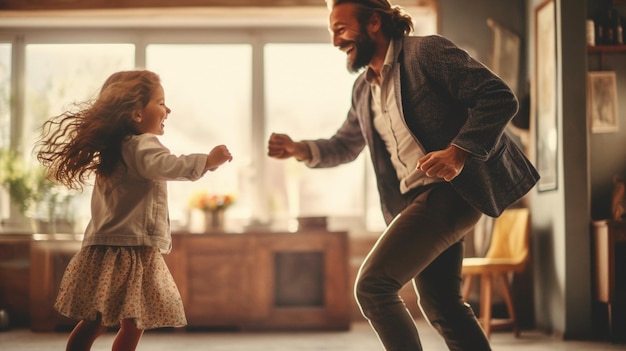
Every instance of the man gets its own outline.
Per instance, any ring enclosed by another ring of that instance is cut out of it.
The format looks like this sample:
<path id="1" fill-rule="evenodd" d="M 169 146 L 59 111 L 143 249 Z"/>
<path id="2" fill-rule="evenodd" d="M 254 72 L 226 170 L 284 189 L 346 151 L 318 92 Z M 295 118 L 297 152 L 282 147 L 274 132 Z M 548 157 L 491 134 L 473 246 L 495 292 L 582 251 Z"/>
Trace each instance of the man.
<path id="1" fill-rule="evenodd" d="M 521 198 L 533 187 L 539 177 L 535 169 L 503 131 L 518 110 L 517 99 L 506 84 L 489 70 L 451 42 L 439 36 L 415 37 L 409 35 L 413 28 L 410 16 L 386 0 L 329 0 L 329 27 L 334 45 L 346 53 L 349 71 L 363 71 L 354 82 L 351 108 L 342 126 L 330 139 L 294 142 L 288 135 L 274 134 L 269 138 L 268 155 L 277 158 L 294 157 L 312 167 L 331 167 L 354 160 L 367 144 L 370 149 L 384 216 L 388 226 L 361 266 L 355 286 L 355 295 L 362 312 L 376 332 L 386 350 L 422 350 L 417 329 L 398 292 L 406 283 L 413 280 L 424 316 L 443 337 L 451 350 L 490 350 L 489 343 L 470 307 L 462 301 L 460 273 L 464 251 L 463 240 L 483 213 L 496 217 L 507 207 Z"/>

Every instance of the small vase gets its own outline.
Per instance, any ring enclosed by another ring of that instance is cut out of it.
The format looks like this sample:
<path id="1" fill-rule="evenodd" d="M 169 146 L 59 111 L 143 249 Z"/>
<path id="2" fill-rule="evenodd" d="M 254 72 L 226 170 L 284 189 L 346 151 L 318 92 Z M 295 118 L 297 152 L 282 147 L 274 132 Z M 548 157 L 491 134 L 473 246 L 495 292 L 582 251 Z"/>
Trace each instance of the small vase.
<path id="1" fill-rule="evenodd" d="M 219 209 L 215 210 L 205 210 L 205 232 L 216 231 L 222 231 L 224 227 L 224 209 Z"/>

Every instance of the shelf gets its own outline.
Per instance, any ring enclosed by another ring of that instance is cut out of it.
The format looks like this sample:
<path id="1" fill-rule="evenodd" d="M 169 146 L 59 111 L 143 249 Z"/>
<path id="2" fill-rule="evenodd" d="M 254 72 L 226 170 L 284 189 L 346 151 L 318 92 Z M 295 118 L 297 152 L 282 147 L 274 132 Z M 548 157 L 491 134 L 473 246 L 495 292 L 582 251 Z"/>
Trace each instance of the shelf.
<path id="1" fill-rule="evenodd" d="M 596 46 L 588 46 L 587 49 L 588 53 L 615 53 L 626 52 L 626 45 L 598 45 Z"/>
<path id="2" fill-rule="evenodd" d="M 597 54 L 599 57 L 599 70 L 603 70 L 605 66 L 605 55 L 611 54 L 626 53 L 626 45 L 598 45 L 594 46 L 587 46 L 587 54 Z"/>

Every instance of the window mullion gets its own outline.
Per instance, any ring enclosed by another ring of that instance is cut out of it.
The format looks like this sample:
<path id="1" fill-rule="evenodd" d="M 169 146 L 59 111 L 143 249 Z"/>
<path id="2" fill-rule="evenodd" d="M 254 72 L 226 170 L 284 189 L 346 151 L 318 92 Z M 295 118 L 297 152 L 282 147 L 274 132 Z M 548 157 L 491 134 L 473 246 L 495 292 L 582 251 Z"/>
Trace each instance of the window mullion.
<path id="1" fill-rule="evenodd" d="M 252 138 L 252 143 L 251 172 L 254 176 L 252 180 L 252 190 L 255 192 L 252 197 L 252 219 L 264 223 L 269 220 L 268 203 L 269 196 L 266 176 L 267 158 L 265 154 L 265 139 L 266 133 L 265 112 L 264 63 L 264 41 L 258 36 L 253 40 L 252 61 L 252 126 L 251 130 Z"/>

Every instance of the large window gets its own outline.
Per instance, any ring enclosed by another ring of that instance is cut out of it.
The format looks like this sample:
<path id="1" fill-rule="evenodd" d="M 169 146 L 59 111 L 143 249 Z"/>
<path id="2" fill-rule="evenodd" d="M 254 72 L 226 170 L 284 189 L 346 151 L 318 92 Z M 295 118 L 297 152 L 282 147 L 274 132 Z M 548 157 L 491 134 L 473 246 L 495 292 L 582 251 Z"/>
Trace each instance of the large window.
<path id="1" fill-rule="evenodd" d="M 226 28 L 218 26 L 187 26 L 183 20 L 172 28 L 160 28 L 150 21 L 150 27 L 134 24 L 128 28 L 105 24 L 83 29 L 32 28 L 24 33 L 15 28 L 15 41 L 0 45 L 0 148 L 11 147 L 21 149 L 27 162 L 35 163 L 31 151 L 39 129 L 45 118 L 62 113 L 74 102 L 94 97 L 106 77 L 115 71 L 144 67 L 160 74 L 165 91 L 166 103 L 173 110 L 165 124 L 164 144 L 177 154 L 207 152 L 218 144 L 227 144 L 235 160 L 195 182 L 169 182 L 171 220 L 175 229 L 188 228 L 193 230 L 199 214 L 188 208 L 188 200 L 198 191 L 235 194 L 237 202 L 226 213 L 227 229 L 240 230 L 249 224 L 265 224 L 274 229 L 285 230 L 297 216 L 328 216 L 331 229 L 358 231 L 377 231 L 384 228 L 371 165 L 366 151 L 353 162 L 331 169 L 310 169 L 295 160 L 276 160 L 266 157 L 267 139 L 272 132 L 285 133 L 297 140 L 330 137 L 341 125 L 350 106 L 351 88 L 356 76 L 347 72 L 345 55 L 330 44 L 324 13 L 320 21 L 274 27 L 263 21 L 257 26 L 247 21 L 241 29 L 229 22 Z M 72 214 L 77 222 L 75 230 L 81 233 L 89 216 L 89 197 L 91 189 L 87 188 L 84 194 L 77 196 Z M 428 20 L 415 19 L 421 34 L 434 32 L 434 13 L 416 12 Z M 12 145 L 11 140 L 18 140 L 20 145 Z"/>

